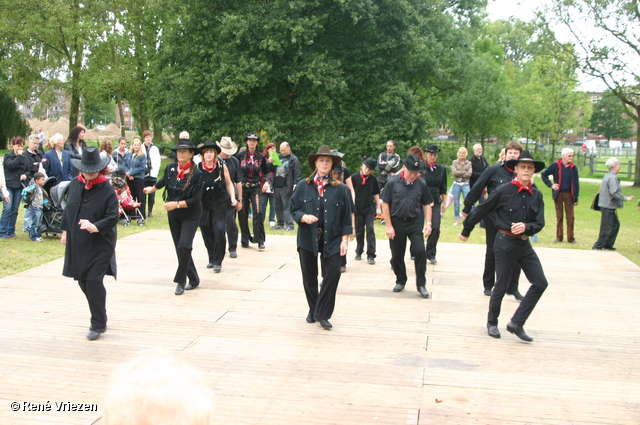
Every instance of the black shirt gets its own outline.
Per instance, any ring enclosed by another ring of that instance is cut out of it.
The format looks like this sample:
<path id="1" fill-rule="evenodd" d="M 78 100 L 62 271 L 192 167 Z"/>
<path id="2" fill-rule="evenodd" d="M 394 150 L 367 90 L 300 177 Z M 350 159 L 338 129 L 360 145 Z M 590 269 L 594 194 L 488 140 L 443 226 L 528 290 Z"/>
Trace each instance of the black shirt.
<path id="1" fill-rule="evenodd" d="M 471 210 L 473 206 L 480 198 L 485 187 L 490 195 L 500 186 L 512 180 L 514 176 L 514 173 L 508 170 L 503 162 L 500 162 L 489 166 L 475 183 L 473 187 L 467 195 L 462 212 L 468 214 Z"/>
<path id="2" fill-rule="evenodd" d="M 268 166 L 268 162 L 265 158 L 264 155 L 256 150 L 253 154 L 250 154 L 248 150 L 244 150 L 237 155 L 237 159 L 239 160 L 243 183 L 260 183 L 267 178 L 270 173 Z"/>
<path id="3" fill-rule="evenodd" d="M 424 168 L 423 169 L 422 176 L 429 188 L 435 205 L 439 205 L 442 203 L 442 199 L 441 195 L 446 195 L 448 186 L 447 183 L 447 173 L 446 168 L 443 164 L 436 163 L 433 170 L 425 163 L 423 163 Z"/>
<path id="4" fill-rule="evenodd" d="M 494 191 L 488 199 L 482 204 L 473 209 L 463 223 L 464 227 L 463 231 L 461 232 L 463 236 L 469 236 L 475 225 L 481 220 L 493 212 L 492 218 L 495 224 L 496 228 L 508 231 L 511 231 L 511 227 L 513 223 L 523 222 L 526 226 L 525 235 L 532 236 L 541 231 L 545 225 L 544 216 L 544 204 L 541 192 L 534 186 L 531 187 L 533 195 L 524 189 L 518 194 L 518 187 L 513 184 L 504 184 Z"/>
<path id="5" fill-rule="evenodd" d="M 385 186 L 385 189 L 382 194 L 382 201 L 389 204 L 390 214 L 392 218 L 416 218 L 422 213 L 424 205 L 432 204 L 433 200 L 431 193 L 424 179 L 417 178 L 413 184 L 409 185 L 398 174 L 390 177 Z"/>
<path id="6" fill-rule="evenodd" d="M 355 194 L 355 213 L 359 215 L 366 215 L 371 213 L 375 213 L 375 205 L 374 196 L 380 194 L 379 184 L 376 178 L 373 174 L 370 174 L 363 186 L 362 182 L 363 180 L 360 175 L 360 171 L 351 175 L 351 179 Z"/>
<path id="7" fill-rule="evenodd" d="M 168 218 L 180 220 L 191 216 L 202 213 L 202 206 L 201 199 L 204 181 L 203 174 L 201 170 L 194 164 L 192 164 L 193 174 L 189 179 L 185 178 L 181 179 L 177 179 L 178 171 L 178 163 L 171 163 L 166 166 L 165 171 L 162 177 L 154 186 L 158 189 L 166 187 L 163 196 L 165 202 L 183 201 L 187 204 L 187 208 L 177 208 L 168 212 Z"/>
<path id="8" fill-rule="evenodd" d="M 479 179 L 482 174 L 489 166 L 488 162 L 484 156 L 478 157 L 474 155 L 468 160 L 472 163 L 472 175 L 469 182 L 470 184 L 470 188 L 473 188 L 475 182 Z"/>

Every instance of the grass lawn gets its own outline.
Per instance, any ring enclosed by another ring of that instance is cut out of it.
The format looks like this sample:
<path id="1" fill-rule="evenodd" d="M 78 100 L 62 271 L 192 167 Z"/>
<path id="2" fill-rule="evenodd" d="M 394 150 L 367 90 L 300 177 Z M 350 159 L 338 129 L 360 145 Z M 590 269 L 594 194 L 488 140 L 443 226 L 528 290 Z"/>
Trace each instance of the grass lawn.
<path id="1" fill-rule="evenodd" d="M 539 186 L 544 194 L 546 226 L 539 235 L 539 242 L 534 243 L 534 247 L 543 247 L 590 250 L 597 238 L 600 220 L 600 212 L 590 210 L 591 202 L 600 185 L 593 183 L 581 183 L 580 203 L 576 208 L 575 236 L 578 244 L 574 245 L 566 243 L 553 243 L 555 236 L 555 210 L 551 195 L 551 190 L 541 183 Z M 21 233 L 24 209 L 20 208 L 17 224 L 18 238 L 0 239 L 0 249 L 3 254 L 0 260 L 0 278 L 23 271 L 62 257 L 65 249 L 59 242 L 59 237 L 45 237 L 45 242 L 40 243 L 32 242 L 26 233 Z M 618 211 L 621 227 L 616 244 L 617 252 L 623 255 L 640 267 L 640 233 L 638 226 L 640 215 L 637 205 L 640 198 L 640 188 L 623 187 L 623 193 L 627 196 L 635 196 L 633 201 L 625 203 L 625 207 Z M 156 204 L 153 218 L 147 220 L 146 226 L 140 228 L 134 221 L 130 227 L 118 226 L 118 238 L 124 237 L 150 229 L 168 229 L 167 215 L 162 206 L 161 190 L 156 195 Z M 453 205 L 446 212 L 441 225 L 441 242 L 462 243 L 458 238 L 462 226 L 454 226 Z M 476 227 L 468 243 L 484 244 L 485 240 L 484 231 Z M 386 239 L 384 227 L 376 221 L 376 234 L 379 241 Z M 265 227 L 267 234 L 280 234 L 294 237 L 295 233 L 270 230 L 268 223 Z M 350 244 L 349 256 L 354 256 L 355 241 Z M 388 249 L 386 243 L 378 243 L 378 249 Z M 267 250 L 269 250 L 269 242 L 267 237 Z"/>

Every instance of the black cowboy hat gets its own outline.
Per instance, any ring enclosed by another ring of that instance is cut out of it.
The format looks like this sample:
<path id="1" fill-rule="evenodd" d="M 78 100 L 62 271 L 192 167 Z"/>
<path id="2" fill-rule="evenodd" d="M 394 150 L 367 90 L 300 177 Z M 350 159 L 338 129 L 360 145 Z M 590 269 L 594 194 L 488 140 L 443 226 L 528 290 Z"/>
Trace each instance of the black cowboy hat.
<path id="1" fill-rule="evenodd" d="M 370 170 L 375 171 L 377 164 L 377 163 L 376 159 L 372 157 L 368 157 L 362 161 L 363 164 L 367 166 Z"/>
<path id="2" fill-rule="evenodd" d="M 520 162 L 526 162 L 533 163 L 535 167 L 535 172 L 541 172 L 545 167 L 545 163 L 540 161 L 534 161 L 531 155 L 528 150 L 523 150 L 517 160 L 510 160 L 505 163 L 508 168 L 515 169 L 515 166 Z"/>
<path id="3" fill-rule="evenodd" d="M 101 158 L 97 147 L 93 146 L 87 146 L 82 151 L 82 159 L 72 159 L 73 166 L 81 172 L 90 174 L 100 172 L 105 169 L 111 160 L 112 159 L 108 156 Z"/>
<path id="4" fill-rule="evenodd" d="M 193 141 L 189 139 L 179 139 L 178 144 L 170 149 L 175 152 L 176 151 L 180 149 L 188 149 L 192 151 L 195 154 L 199 153 L 199 149 L 195 146 Z"/>
<path id="5" fill-rule="evenodd" d="M 341 157 L 333 154 L 331 149 L 326 145 L 322 145 L 317 153 L 308 155 L 307 159 L 309 165 L 311 169 L 315 169 L 316 167 L 315 163 L 318 157 L 322 156 L 326 156 L 331 157 L 333 162 L 332 169 L 341 164 Z"/>
<path id="6" fill-rule="evenodd" d="M 436 154 L 440 153 L 441 151 L 436 144 L 432 143 L 430 144 L 428 144 L 426 148 L 423 149 L 425 153 L 426 152 Z"/>
<path id="7" fill-rule="evenodd" d="M 404 160 L 404 164 L 408 171 L 414 172 L 418 172 L 422 171 L 420 158 L 415 154 L 411 154 Z"/>
<path id="8" fill-rule="evenodd" d="M 249 139 L 254 139 L 259 141 L 260 139 L 260 138 L 255 132 L 251 132 L 247 134 L 244 139 L 246 142 Z"/>
<path id="9" fill-rule="evenodd" d="M 202 153 L 203 150 L 211 149 L 215 150 L 217 154 L 220 154 L 221 150 L 220 146 L 211 141 L 208 140 L 203 143 L 197 146 L 201 153 Z"/>

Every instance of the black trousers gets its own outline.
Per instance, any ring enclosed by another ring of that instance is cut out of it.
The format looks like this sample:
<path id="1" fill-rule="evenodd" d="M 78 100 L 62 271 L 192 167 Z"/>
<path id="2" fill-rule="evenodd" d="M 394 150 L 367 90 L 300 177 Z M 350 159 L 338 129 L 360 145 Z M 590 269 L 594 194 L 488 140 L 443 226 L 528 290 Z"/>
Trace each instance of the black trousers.
<path id="1" fill-rule="evenodd" d="M 613 248 L 620 228 L 620 223 L 618 218 L 616 209 L 606 208 L 601 207 L 601 221 L 598 239 L 592 248 Z"/>
<path id="2" fill-rule="evenodd" d="M 78 280 L 78 283 L 88 302 L 91 315 L 91 330 L 99 331 L 105 331 L 107 323 L 106 304 L 106 290 L 103 283 L 104 282 L 84 280 Z"/>
<path id="3" fill-rule="evenodd" d="M 496 259 L 494 249 L 494 244 L 498 231 L 493 222 L 490 216 L 485 219 L 486 246 L 485 263 L 483 277 L 483 284 L 485 289 L 491 290 L 497 280 L 496 273 Z M 521 269 L 519 265 L 515 265 L 512 274 L 508 288 L 507 293 L 512 294 L 518 291 L 518 287 Z"/>
<path id="4" fill-rule="evenodd" d="M 148 217 L 150 213 L 152 213 L 153 208 L 155 203 L 155 192 L 153 192 L 146 195 L 146 207 L 148 212 L 145 215 L 145 217 Z M 157 178 L 151 177 L 145 177 L 144 180 L 144 185 L 145 189 L 147 187 L 154 186 L 157 181 Z"/>
<path id="5" fill-rule="evenodd" d="M 426 253 L 424 241 L 424 237 L 422 232 L 424 219 L 421 216 L 416 218 L 407 220 L 392 218 L 392 222 L 395 232 L 395 238 L 389 240 L 390 247 L 392 256 L 391 261 L 391 265 L 396 276 L 396 284 L 405 285 L 407 281 L 406 267 L 404 258 L 406 250 L 406 241 L 408 237 L 411 244 L 411 253 L 415 258 L 414 262 L 415 266 L 416 282 L 417 287 L 424 287 L 426 283 Z"/>
<path id="6" fill-rule="evenodd" d="M 548 285 L 546 278 L 539 259 L 528 240 L 524 240 L 500 233 L 496 237 L 494 246 L 496 262 L 497 282 L 491 294 L 488 317 L 488 324 L 497 326 L 500 313 L 502 300 L 509 286 L 513 270 L 518 264 L 531 284 L 531 285 L 513 316 L 511 321 L 518 325 L 524 325 Z"/>
<path id="7" fill-rule="evenodd" d="M 229 246 L 229 251 L 237 251 L 238 231 L 238 226 L 236 222 L 236 208 L 232 206 L 227 210 L 226 225 L 226 229 L 227 239 Z"/>
<path id="8" fill-rule="evenodd" d="M 216 265 L 221 265 L 225 255 L 226 245 L 225 231 L 226 225 L 226 215 L 212 220 L 207 226 L 200 225 L 203 240 L 208 253 L 209 263 Z"/>
<path id="9" fill-rule="evenodd" d="M 265 243 L 265 234 L 262 208 L 260 203 L 261 191 L 259 186 L 248 188 L 245 186 L 243 189 L 243 209 L 238 213 L 241 231 L 241 241 L 244 246 L 251 240 L 255 243 Z M 252 206 L 253 218 L 253 236 L 252 239 L 248 224 L 248 215 L 250 206 Z"/>
<path id="10" fill-rule="evenodd" d="M 327 320 L 331 318 L 335 307 L 335 303 L 338 284 L 341 276 L 340 267 L 342 257 L 338 254 L 326 258 L 320 254 L 320 258 L 322 270 L 322 286 L 318 292 L 318 257 L 311 252 L 298 247 L 304 289 L 309 309 L 309 311 L 316 320 Z"/>
<path id="11" fill-rule="evenodd" d="M 356 248 L 356 254 L 362 254 L 364 250 L 365 231 L 366 231 L 367 253 L 367 258 L 371 257 L 376 258 L 376 243 L 374 227 L 375 212 L 370 213 L 365 215 L 355 214 L 356 240 L 357 243 Z"/>
<path id="12" fill-rule="evenodd" d="M 437 244 L 439 239 L 440 233 L 441 218 L 440 209 L 440 205 L 434 203 L 432 210 L 432 230 L 431 234 L 427 237 L 426 248 L 426 257 L 432 259 L 436 258 L 437 250 Z"/>
<path id="13" fill-rule="evenodd" d="M 187 277 L 192 284 L 199 284 L 200 280 L 194 263 L 192 257 L 192 246 L 196 231 L 199 225 L 200 217 L 199 213 L 181 220 L 169 218 L 169 225 L 178 260 L 178 267 L 174 278 L 174 282 L 185 286 Z"/>
<path id="14" fill-rule="evenodd" d="M 139 178 L 135 178 L 132 180 L 127 180 L 127 182 L 134 200 L 141 203 L 139 210 L 142 216 L 142 218 L 146 218 L 145 205 L 145 195 L 143 190 L 144 188 L 144 180 Z"/>

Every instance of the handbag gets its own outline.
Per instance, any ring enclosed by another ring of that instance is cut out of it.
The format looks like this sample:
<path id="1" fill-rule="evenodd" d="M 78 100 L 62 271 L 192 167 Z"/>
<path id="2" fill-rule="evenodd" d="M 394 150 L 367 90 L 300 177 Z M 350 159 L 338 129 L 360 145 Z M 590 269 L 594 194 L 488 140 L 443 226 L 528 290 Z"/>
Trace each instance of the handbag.
<path id="1" fill-rule="evenodd" d="M 595 196 L 592 202 L 591 206 L 591 210 L 599 211 L 601 210 L 599 206 L 599 191 Z"/>

